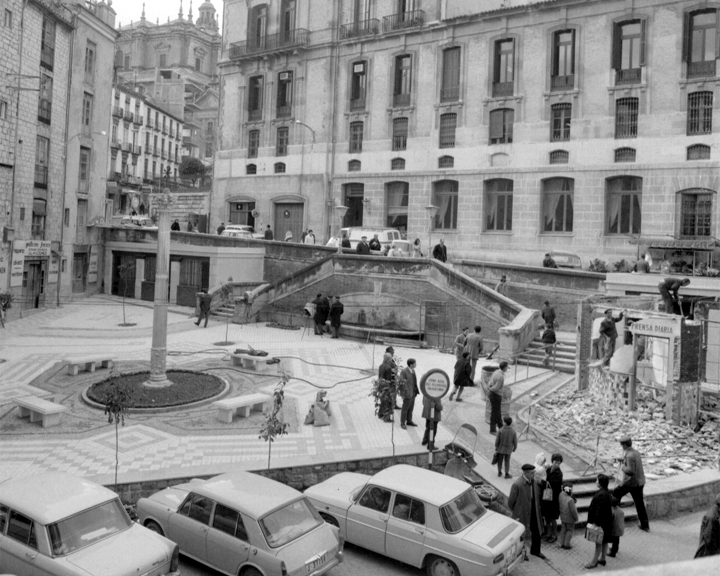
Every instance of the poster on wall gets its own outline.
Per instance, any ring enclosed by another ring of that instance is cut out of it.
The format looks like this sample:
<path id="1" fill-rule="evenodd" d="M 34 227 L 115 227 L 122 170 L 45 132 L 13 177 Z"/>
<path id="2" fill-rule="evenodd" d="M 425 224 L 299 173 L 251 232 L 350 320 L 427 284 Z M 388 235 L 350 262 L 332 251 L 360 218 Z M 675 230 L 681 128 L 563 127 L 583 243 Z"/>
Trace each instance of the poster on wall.
<path id="1" fill-rule="evenodd" d="M 25 241 L 19 240 L 15 240 L 13 244 L 12 255 L 12 260 L 10 272 L 11 276 L 10 285 L 12 287 L 21 287 L 23 283 L 23 275 L 25 255 Z"/>
<path id="2" fill-rule="evenodd" d="M 48 284 L 58 284 L 59 268 L 59 258 L 57 254 L 53 254 L 50 259 L 49 265 L 48 276 Z"/>
<path id="3" fill-rule="evenodd" d="M 88 284 L 97 283 L 98 269 L 98 253 L 96 247 L 91 246 L 91 250 L 89 260 L 88 272 L 88 276 L 87 280 Z"/>
<path id="4" fill-rule="evenodd" d="M 4 250 L 0 250 L 0 292 L 4 291 L 8 285 L 8 278 L 10 259 L 10 252 L 8 249 L 7 251 L 3 249 Z"/>
<path id="5" fill-rule="evenodd" d="M 51 250 L 51 241 L 35 241 L 31 240 L 25 242 L 25 257 L 28 258 L 49 257 Z"/>

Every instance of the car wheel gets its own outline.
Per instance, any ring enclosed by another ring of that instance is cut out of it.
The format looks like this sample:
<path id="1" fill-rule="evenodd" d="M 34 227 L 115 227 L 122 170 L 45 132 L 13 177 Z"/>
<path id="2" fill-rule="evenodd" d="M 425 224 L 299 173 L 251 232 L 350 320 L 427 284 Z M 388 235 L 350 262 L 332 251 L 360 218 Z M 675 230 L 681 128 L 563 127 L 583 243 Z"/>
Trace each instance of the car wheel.
<path id="1" fill-rule="evenodd" d="M 159 524 L 151 520 L 144 524 L 146 528 L 164 537 L 164 533 L 162 529 Z"/>
<path id="2" fill-rule="evenodd" d="M 339 524 L 336 518 L 331 515 L 322 513 L 320 513 L 321 518 L 327 523 L 335 527 L 339 528 Z"/>
<path id="3" fill-rule="evenodd" d="M 240 576 L 263 576 L 261 572 L 255 568 L 251 566 L 252 567 L 248 567 L 240 573 Z"/>
<path id="4" fill-rule="evenodd" d="M 459 576 L 459 572 L 456 566 L 450 561 L 444 558 L 438 557 L 433 557 L 427 561 L 427 572 L 428 576 Z"/>

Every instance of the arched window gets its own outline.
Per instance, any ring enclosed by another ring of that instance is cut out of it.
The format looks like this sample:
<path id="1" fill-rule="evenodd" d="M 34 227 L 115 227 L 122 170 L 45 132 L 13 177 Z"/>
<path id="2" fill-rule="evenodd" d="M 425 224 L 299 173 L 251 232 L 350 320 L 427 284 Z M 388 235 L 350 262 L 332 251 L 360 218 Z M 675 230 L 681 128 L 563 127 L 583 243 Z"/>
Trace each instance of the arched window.
<path id="1" fill-rule="evenodd" d="M 453 156 L 445 155 L 446 156 L 441 156 L 438 160 L 438 167 L 442 169 L 443 168 L 453 168 L 454 166 L 454 158 Z"/>
<path id="2" fill-rule="evenodd" d="M 632 148 L 628 147 L 623 147 L 615 150 L 614 155 L 614 160 L 616 163 L 631 162 L 631 163 L 636 161 L 636 150 Z"/>
<path id="3" fill-rule="evenodd" d="M 404 170 L 405 168 L 405 159 L 401 158 L 395 158 L 391 160 L 391 170 Z"/>
<path id="4" fill-rule="evenodd" d="M 352 160 L 348 162 L 348 170 L 349 172 L 353 172 L 360 171 L 361 169 L 361 161 L 357 160 Z"/>
<path id="5" fill-rule="evenodd" d="M 278 162 L 274 164 L 274 171 L 276 174 L 281 173 L 285 173 L 286 171 L 286 164 L 282 162 Z"/>
<path id="6" fill-rule="evenodd" d="M 569 152 L 564 150 L 556 150 L 550 152 L 549 159 L 549 164 L 568 164 L 569 160 Z"/>
<path id="7" fill-rule="evenodd" d="M 607 208 L 606 228 L 607 234 L 641 234 L 642 178 L 625 176 L 608 179 L 606 184 Z"/>
<path id="8" fill-rule="evenodd" d="M 458 207 L 458 182 L 453 180 L 441 180 L 433 183 L 433 196 L 432 203 L 439 208 L 434 221 L 434 229 L 441 229 L 445 230 L 452 229 L 457 229 Z"/>
<path id="9" fill-rule="evenodd" d="M 711 147 L 703 144 L 696 144 L 687 147 L 687 160 L 709 160 L 711 156 Z"/>
<path id="10" fill-rule="evenodd" d="M 512 231 L 513 194 L 513 181 L 509 179 L 495 179 L 484 182 L 485 196 L 484 202 L 485 226 L 485 230 L 490 231 Z"/>
<path id="11" fill-rule="evenodd" d="M 569 178 L 559 177 L 557 178 L 551 178 L 543 181 L 542 202 L 542 224 L 541 231 L 548 233 L 554 232 L 567 233 L 573 231 L 574 211 L 573 207 L 574 199 L 574 180 Z"/>
<path id="12" fill-rule="evenodd" d="M 386 225 L 392 228 L 396 228 L 403 232 L 407 230 L 409 190 L 409 186 L 407 182 L 390 182 L 385 185 L 386 207 Z"/>
<path id="13" fill-rule="evenodd" d="M 248 164 L 246 167 L 246 174 L 249 175 L 253 175 L 257 174 L 257 168 L 256 164 Z"/>

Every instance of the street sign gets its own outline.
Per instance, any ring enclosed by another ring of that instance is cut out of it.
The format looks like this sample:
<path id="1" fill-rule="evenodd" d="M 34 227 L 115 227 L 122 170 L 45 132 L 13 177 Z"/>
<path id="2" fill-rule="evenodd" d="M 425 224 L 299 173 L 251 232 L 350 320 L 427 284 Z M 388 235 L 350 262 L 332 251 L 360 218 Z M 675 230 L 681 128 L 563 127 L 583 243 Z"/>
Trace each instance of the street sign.
<path id="1" fill-rule="evenodd" d="M 433 399 L 439 399 L 443 397 L 448 393 L 450 386 L 450 379 L 447 373 L 440 369 L 432 369 L 423 376 L 420 382 L 420 389 L 423 395 Z"/>

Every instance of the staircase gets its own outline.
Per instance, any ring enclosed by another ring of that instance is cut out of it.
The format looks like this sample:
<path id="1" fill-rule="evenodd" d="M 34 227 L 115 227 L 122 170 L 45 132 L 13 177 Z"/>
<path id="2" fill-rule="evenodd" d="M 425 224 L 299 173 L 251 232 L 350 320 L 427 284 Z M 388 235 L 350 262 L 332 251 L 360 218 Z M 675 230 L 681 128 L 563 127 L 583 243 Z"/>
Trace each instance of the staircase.
<path id="1" fill-rule="evenodd" d="M 563 335 L 557 334 L 557 341 L 555 347 L 555 355 L 551 358 L 547 367 L 560 372 L 571 373 L 575 373 L 576 355 L 576 342 L 573 335 Z M 527 362 L 530 366 L 543 367 L 543 359 L 545 355 L 545 348 L 539 337 L 536 337 L 526 349 L 519 363 L 523 363 Z"/>
<path id="2" fill-rule="evenodd" d="M 579 516 L 579 520 L 576 524 L 576 528 L 581 528 L 586 526 L 589 506 L 593 496 L 597 490 L 595 482 L 596 475 L 592 475 L 587 477 L 579 476 L 566 477 L 563 479 L 573 485 L 573 495 L 576 499 L 576 505 Z M 637 520 L 637 513 L 634 502 L 628 494 L 621 500 L 620 505 L 625 515 L 625 523 Z M 611 477 L 610 486 L 612 490 L 614 481 Z"/>

